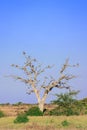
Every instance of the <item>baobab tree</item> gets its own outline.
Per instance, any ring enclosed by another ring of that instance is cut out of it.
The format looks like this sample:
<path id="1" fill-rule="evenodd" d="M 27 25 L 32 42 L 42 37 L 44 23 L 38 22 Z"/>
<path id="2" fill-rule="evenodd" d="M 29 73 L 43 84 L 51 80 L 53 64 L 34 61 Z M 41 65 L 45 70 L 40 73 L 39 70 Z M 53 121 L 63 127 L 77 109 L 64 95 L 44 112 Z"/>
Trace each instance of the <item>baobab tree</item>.
<path id="1" fill-rule="evenodd" d="M 73 67 L 78 66 L 78 64 L 76 65 L 69 65 L 69 61 L 67 58 L 61 69 L 60 70 L 60 76 L 56 79 L 55 80 L 52 76 L 46 77 L 48 76 L 44 76 L 44 80 L 42 81 L 40 77 L 42 73 L 46 72 L 47 69 L 51 69 L 53 67 L 49 65 L 44 67 L 43 66 L 43 65 L 39 63 L 36 59 L 31 58 L 31 56 L 28 56 L 24 51 L 23 54 L 25 58 L 25 60 L 24 65 L 20 66 L 21 65 L 12 64 L 11 66 L 16 68 L 19 69 L 24 72 L 25 76 L 24 77 L 16 75 L 11 75 L 11 77 L 15 78 L 13 79 L 19 80 L 23 82 L 28 85 L 28 94 L 35 93 L 37 100 L 39 109 L 43 112 L 44 110 L 44 105 L 46 100 L 49 93 L 50 92 L 54 89 L 53 88 L 63 89 L 64 88 L 70 90 L 71 87 L 69 86 L 68 81 L 76 77 L 77 76 L 75 76 L 71 74 L 66 74 L 65 71 L 68 67 Z M 41 95 L 41 93 L 43 90 L 43 95 Z"/>

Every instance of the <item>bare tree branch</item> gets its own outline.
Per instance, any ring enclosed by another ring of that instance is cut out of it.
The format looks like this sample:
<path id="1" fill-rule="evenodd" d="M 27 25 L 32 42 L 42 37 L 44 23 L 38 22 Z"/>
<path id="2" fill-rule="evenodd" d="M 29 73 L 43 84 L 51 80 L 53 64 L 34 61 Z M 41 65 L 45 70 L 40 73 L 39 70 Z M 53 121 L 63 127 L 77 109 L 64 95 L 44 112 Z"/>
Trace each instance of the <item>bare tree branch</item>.
<path id="1" fill-rule="evenodd" d="M 72 86 L 68 85 L 68 81 L 74 78 L 75 78 L 77 77 L 71 74 L 65 74 L 65 70 L 69 67 L 75 67 L 79 65 L 80 64 L 73 65 L 69 65 L 69 59 L 66 59 L 66 60 L 62 67 L 60 71 L 60 77 L 57 79 L 56 79 L 51 76 L 50 75 L 48 79 L 45 75 L 43 83 L 41 80 L 38 79 L 41 74 L 47 70 L 52 68 L 54 66 L 47 65 L 49 66 L 43 67 L 42 64 L 38 63 L 36 59 L 34 59 L 29 56 L 27 56 L 26 52 L 23 52 L 24 58 L 25 56 L 25 61 L 23 66 L 12 64 L 12 67 L 14 67 L 18 69 L 19 69 L 24 72 L 27 78 L 24 78 L 20 76 L 12 75 L 10 76 L 13 78 L 17 80 L 19 80 L 29 85 L 27 93 L 29 94 L 34 93 L 35 93 L 35 94 L 37 98 L 40 110 L 43 111 L 43 107 L 46 99 L 49 93 L 50 92 L 51 92 L 53 88 L 64 89 L 62 88 L 70 90 Z M 44 93 L 42 97 L 41 95 L 41 89 L 43 89 Z M 40 80 L 41 81 L 41 85 L 40 82 Z"/>
<path id="2" fill-rule="evenodd" d="M 69 60 L 70 59 L 66 59 L 66 60 L 63 66 L 60 71 L 60 73 L 63 73 L 68 66 Z"/>

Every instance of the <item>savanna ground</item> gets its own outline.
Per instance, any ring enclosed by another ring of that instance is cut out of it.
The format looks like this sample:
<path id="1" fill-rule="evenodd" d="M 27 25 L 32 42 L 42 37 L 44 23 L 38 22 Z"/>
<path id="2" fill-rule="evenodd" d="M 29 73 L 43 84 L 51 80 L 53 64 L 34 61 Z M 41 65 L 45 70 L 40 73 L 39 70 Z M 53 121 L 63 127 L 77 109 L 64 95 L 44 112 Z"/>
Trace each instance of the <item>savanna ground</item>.
<path id="1" fill-rule="evenodd" d="M 0 130 L 87 130 L 87 115 L 71 116 L 37 116 L 39 117 L 35 116 L 28 116 L 29 120 L 29 122 L 27 123 L 21 123 L 15 124 L 14 121 L 16 117 L 19 112 L 23 112 L 29 109 L 32 105 L 20 105 L 16 104 L 18 105 L 0 105 L 0 110 L 2 110 L 6 115 L 7 113 L 7 116 L 0 118 Z M 49 109 L 53 109 L 54 106 L 52 105 L 46 105 L 45 107 Z M 64 125 L 63 123 L 64 121 Z"/>
<path id="2" fill-rule="evenodd" d="M 14 122 L 15 116 L 13 117 L 4 117 L 0 119 L 0 130 L 87 130 L 87 117 L 86 115 L 82 116 L 81 115 L 79 116 L 46 116 L 34 117 L 30 117 L 29 115 L 28 119 L 29 117 L 29 121 L 28 123 L 24 123 L 16 124 Z M 68 125 L 66 124 L 63 126 L 62 122 L 64 121 L 67 121 L 68 123 Z"/>

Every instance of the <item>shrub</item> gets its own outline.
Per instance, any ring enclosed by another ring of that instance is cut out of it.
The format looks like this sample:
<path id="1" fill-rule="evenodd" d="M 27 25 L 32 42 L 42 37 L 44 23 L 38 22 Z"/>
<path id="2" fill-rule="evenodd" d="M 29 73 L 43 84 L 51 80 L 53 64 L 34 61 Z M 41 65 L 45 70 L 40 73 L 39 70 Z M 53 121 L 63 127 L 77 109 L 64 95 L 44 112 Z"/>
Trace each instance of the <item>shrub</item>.
<path id="1" fill-rule="evenodd" d="M 80 114 L 79 111 L 72 109 L 74 108 L 68 108 L 70 109 L 66 109 L 66 112 L 65 110 L 64 115 L 69 116 L 75 115 L 79 115 Z"/>
<path id="2" fill-rule="evenodd" d="M 0 118 L 5 116 L 3 112 L 3 111 L 0 110 Z"/>
<path id="3" fill-rule="evenodd" d="M 12 105 L 14 106 L 18 106 L 24 104 L 22 102 L 18 102 L 14 104 Z"/>
<path id="4" fill-rule="evenodd" d="M 22 113 L 18 115 L 14 121 L 14 123 L 25 123 L 29 121 L 29 120 L 26 114 L 24 113 Z"/>
<path id="5" fill-rule="evenodd" d="M 87 115 L 87 111 L 85 111 L 86 116 Z"/>
<path id="6" fill-rule="evenodd" d="M 56 109 L 51 109 L 53 110 L 49 111 L 49 115 L 53 115 L 58 116 L 63 115 L 63 111 L 62 113 L 58 108 L 54 108 Z"/>
<path id="7" fill-rule="evenodd" d="M 32 116 L 43 116 L 43 111 L 42 113 L 38 107 L 33 107 L 29 109 L 26 113 L 27 115 Z"/>
<path id="8" fill-rule="evenodd" d="M 61 122 L 62 126 L 66 127 L 67 125 L 68 127 L 70 123 L 66 120 L 65 120 Z"/>
<path id="9" fill-rule="evenodd" d="M 56 108 L 50 111 L 49 114 L 50 115 L 60 116 L 63 115 L 70 116 L 75 115 L 79 115 L 80 113 L 78 109 L 76 108 L 77 109 L 73 108 L 66 108 L 60 107 L 56 107 Z"/>

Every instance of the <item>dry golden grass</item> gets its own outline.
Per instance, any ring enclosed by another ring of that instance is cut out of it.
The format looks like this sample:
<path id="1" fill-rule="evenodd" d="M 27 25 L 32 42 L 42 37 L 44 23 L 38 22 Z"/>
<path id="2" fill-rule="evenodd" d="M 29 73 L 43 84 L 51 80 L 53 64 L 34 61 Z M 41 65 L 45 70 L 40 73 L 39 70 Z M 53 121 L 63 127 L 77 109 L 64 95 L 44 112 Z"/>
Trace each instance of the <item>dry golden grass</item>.
<path id="1" fill-rule="evenodd" d="M 38 106 L 37 105 L 31 104 L 23 104 L 19 105 L 0 105 L 0 110 L 2 110 L 5 114 L 7 116 L 15 116 L 19 113 L 26 111 L 30 108 L 34 106 Z M 46 103 L 45 108 L 50 110 L 54 108 L 56 105 L 50 105 L 52 104 L 47 105 Z"/>
<path id="2" fill-rule="evenodd" d="M 29 121 L 28 123 L 14 124 L 13 122 L 15 118 L 16 117 L 8 117 L 0 118 L 0 130 L 87 130 L 87 117 L 86 115 L 84 116 L 72 116 L 68 117 L 64 116 L 52 116 L 54 117 L 50 116 L 36 117 L 29 117 Z M 70 123 L 69 126 L 62 126 L 61 122 L 63 121 L 66 120 Z"/>
<path id="3" fill-rule="evenodd" d="M 5 114 L 7 116 L 16 116 L 19 112 L 23 112 L 29 109 L 29 105 L 18 105 L 20 106 L 16 105 L 0 105 L 0 110 L 2 110 Z"/>

